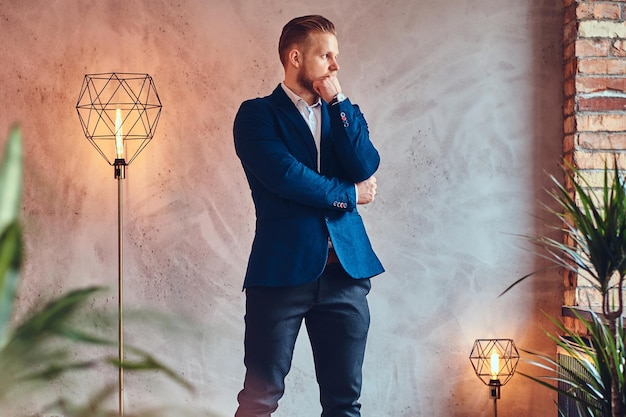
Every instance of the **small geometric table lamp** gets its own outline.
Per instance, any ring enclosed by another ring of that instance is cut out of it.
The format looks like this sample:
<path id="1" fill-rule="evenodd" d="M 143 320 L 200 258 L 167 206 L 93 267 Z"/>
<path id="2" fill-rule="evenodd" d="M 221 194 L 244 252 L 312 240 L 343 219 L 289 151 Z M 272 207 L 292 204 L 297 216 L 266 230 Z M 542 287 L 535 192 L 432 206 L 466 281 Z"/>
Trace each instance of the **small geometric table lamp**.
<path id="1" fill-rule="evenodd" d="M 474 343 L 470 356 L 470 360 L 476 374 L 489 388 L 490 398 L 494 399 L 494 416 L 497 417 L 497 401 L 500 397 L 500 390 L 501 386 L 505 385 L 514 374 L 520 357 L 516 347 L 512 339 L 477 339 Z"/>
<path id="2" fill-rule="evenodd" d="M 114 176 L 118 181 L 118 313 L 119 371 L 119 416 L 124 415 L 123 398 L 124 381 L 123 376 L 124 349 L 123 336 L 123 279 L 122 221 L 123 215 L 122 181 L 125 177 L 126 166 L 132 162 L 152 139 L 160 116 L 162 106 L 152 79 L 148 74 L 126 73 L 85 74 L 76 107 L 81 125 L 87 139 L 107 162 L 114 167 Z"/>

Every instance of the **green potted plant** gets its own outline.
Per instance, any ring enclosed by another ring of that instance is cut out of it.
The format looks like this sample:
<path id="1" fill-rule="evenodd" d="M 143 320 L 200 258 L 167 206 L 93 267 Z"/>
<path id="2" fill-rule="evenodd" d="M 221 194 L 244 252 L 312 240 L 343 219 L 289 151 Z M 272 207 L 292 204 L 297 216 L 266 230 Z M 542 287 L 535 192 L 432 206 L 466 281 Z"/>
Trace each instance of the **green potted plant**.
<path id="1" fill-rule="evenodd" d="M 626 386 L 625 379 L 626 353 L 624 349 L 625 336 L 622 317 L 623 310 L 622 287 L 626 271 L 626 184 L 621 176 L 615 159 L 612 170 L 605 164 L 602 187 L 596 191 L 580 171 L 570 166 L 565 169 L 565 184 L 571 184 L 572 190 L 560 183 L 555 177 L 551 177 L 556 187 L 550 194 L 558 204 L 560 210 L 547 209 L 562 223 L 558 228 L 566 238 L 562 240 L 548 237 L 536 239 L 536 243 L 547 251 L 547 257 L 558 266 L 577 274 L 584 274 L 602 298 L 601 312 L 590 311 L 587 317 L 571 309 L 575 317 L 580 320 L 587 333 L 585 338 L 553 319 L 562 335 L 549 335 L 561 349 L 574 358 L 574 366 L 560 364 L 547 355 L 531 353 L 540 360 L 532 362 L 537 366 L 551 370 L 556 376 L 530 378 L 575 400 L 581 416 L 623 417 L 626 410 Z M 505 292 L 533 274 L 529 274 L 512 284 Z M 556 381 L 557 385 L 547 383 L 546 379 Z"/>
<path id="2" fill-rule="evenodd" d="M 17 323 L 13 324 L 14 306 L 22 261 L 22 236 L 19 219 L 22 184 L 22 141 L 19 127 L 15 126 L 11 129 L 0 165 L 0 370 L 0 410 L 10 409 L 16 399 L 16 394 L 29 397 L 50 381 L 72 372 L 90 368 L 104 364 L 115 367 L 122 366 L 114 355 L 76 360 L 70 354 L 70 347 L 78 344 L 116 347 L 118 342 L 95 335 L 75 324 L 74 317 L 85 314 L 83 307 L 104 289 L 96 287 L 72 290 L 55 299 Z M 95 390 L 84 404 L 71 401 L 65 396 L 61 396 L 49 407 L 63 413 L 64 417 L 90 417 L 118 415 L 117 410 L 109 410 L 104 403 L 115 391 L 111 384 L 105 383 L 102 387 L 94 386 Z M 130 371 L 145 370 L 161 372 L 189 389 L 190 385 L 144 350 L 128 346 L 127 350 L 132 357 L 123 363 L 124 368 Z M 158 408 L 132 413 L 132 416 L 191 415 L 189 410 L 169 410 Z"/>

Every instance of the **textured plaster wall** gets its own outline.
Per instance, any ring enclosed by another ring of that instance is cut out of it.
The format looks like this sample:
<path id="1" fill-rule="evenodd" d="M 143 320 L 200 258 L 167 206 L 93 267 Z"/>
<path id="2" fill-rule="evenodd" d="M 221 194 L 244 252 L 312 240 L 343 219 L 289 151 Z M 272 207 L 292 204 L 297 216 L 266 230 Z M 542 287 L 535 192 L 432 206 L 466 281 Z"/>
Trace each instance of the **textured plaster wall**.
<path id="1" fill-rule="evenodd" d="M 74 108 L 85 72 L 147 72 L 153 77 L 164 108 L 154 140 L 130 166 L 124 183 L 125 293 L 128 311 L 151 309 L 178 319 L 166 325 L 152 315 L 128 314 L 127 341 L 148 349 L 197 386 L 193 395 L 154 375 L 126 378 L 126 410 L 154 403 L 180 404 L 224 416 L 232 415 L 243 375 L 242 344 L 244 297 L 240 290 L 253 230 L 253 210 L 245 179 L 232 147 L 231 122 L 241 100 L 269 93 L 283 78 L 275 47 L 282 25 L 299 14 L 321 13 L 339 26 L 341 79 L 346 93 L 362 107 L 383 160 L 378 176 L 379 199 L 361 210 L 388 273 L 374 280 L 370 299 L 373 318 L 365 366 L 364 415 L 456 417 L 491 415 L 487 389 L 474 375 L 468 357 L 475 338 L 512 337 L 520 347 L 549 352 L 554 351 L 543 332 L 550 327 L 542 311 L 557 315 L 562 298 L 559 275 L 539 275 L 499 299 L 498 294 L 517 278 L 542 266 L 516 234 L 535 235 L 546 232 L 541 219 L 547 172 L 557 172 L 561 143 L 561 0 L 508 0 L 318 1 L 229 0 L 129 1 L 30 0 L 0 2 L 0 132 L 6 132 L 15 120 L 22 123 L 26 150 L 25 192 L 23 210 L 27 255 L 20 291 L 21 314 L 68 289 L 90 285 L 111 286 L 103 301 L 114 313 L 117 253 L 117 186 L 112 169 L 85 140 Z M 298 344 L 286 395 L 276 417 L 307 417 L 320 415 L 310 355 L 304 336 Z M 498 410 L 501 416 L 555 416 L 551 393 L 517 375 L 504 387 Z M 90 377 L 91 383 L 59 385 L 56 391 L 80 398 L 98 383 L 116 377 L 103 371 Z M 533 373 L 534 369 L 522 362 L 519 369 Z"/>

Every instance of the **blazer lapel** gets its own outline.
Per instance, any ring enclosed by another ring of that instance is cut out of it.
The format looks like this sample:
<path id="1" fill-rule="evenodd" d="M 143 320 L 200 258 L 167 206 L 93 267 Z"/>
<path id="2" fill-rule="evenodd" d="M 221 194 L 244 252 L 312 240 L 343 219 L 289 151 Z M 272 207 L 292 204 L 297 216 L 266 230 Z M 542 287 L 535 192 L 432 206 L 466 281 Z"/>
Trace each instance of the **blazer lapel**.
<path id="1" fill-rule="evenodd" d="M 309 162 L 313 164 L 309 166 L 316 167 L 317 165 L 317 151 L 311 131 L 296 107 L 283 90 L 280 84 L 274 91 L 271 96 L 276 105 L 277 110 L 283 114 L 291 127 L 289 131 L 293 130 L 293 134 L 291 134 L 285 139 L 291 141 L 300 141 L 303 143 L 307 150 L 311 159 Z"/>
<path id="2" fill-rule="evenodd" d="M 327 171 L 328 161 L 331 159 L 327 156 L 332 152 L 333 139 L 332 132 L 330 124 L 330 117 L 328 112 L 326 103 L 322 102 L 321 121 L 321 132 L 320 155 L 320 173 L 326 173 Z"/>

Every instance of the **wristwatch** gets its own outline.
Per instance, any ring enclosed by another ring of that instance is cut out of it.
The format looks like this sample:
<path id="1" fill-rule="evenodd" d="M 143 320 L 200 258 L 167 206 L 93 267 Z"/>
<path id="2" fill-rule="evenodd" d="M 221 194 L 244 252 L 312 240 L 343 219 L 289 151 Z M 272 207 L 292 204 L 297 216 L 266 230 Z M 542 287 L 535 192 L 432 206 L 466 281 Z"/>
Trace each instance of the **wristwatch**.
<path id="1" fill-rule="evenodd" d="M 343 93 L 339 92 L 329 103 L 331 106 L 343 101 L 347 98 Z"/>

